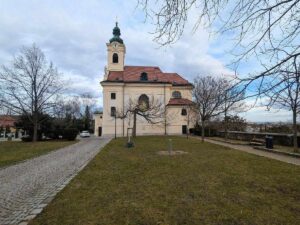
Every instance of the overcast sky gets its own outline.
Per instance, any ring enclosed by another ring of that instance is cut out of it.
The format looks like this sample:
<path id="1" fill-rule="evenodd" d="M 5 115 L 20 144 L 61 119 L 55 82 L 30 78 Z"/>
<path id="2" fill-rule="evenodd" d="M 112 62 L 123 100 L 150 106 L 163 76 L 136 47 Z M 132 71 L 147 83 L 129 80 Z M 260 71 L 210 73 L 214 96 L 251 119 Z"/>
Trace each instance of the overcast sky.
<path id="1" fill-rule="evenodd" d="M 89 0 L 85 1 L 75 0 L 0 0 L 0 64 L 8 64 L 22 46 L 29 46 L 34 42 L 43 50 L 47 58 L 53 62 L 63 74 L 64 79 L 70 80 L 68 90 L 69 94 L 92 93 L 97 99 L 98 106 L 102 106 L 102 90 L 99 82 L 103 79 L 104 69 L 106 62 L 106 44 L 112 36 L 112 32 L 117 16 L 122 37 L 126 46 L 126 52 L 125 65 L 136 65 L 159 66 L 164 72 L 176 72 L 192 82 L 197 75 L 229 75 L 233 72 L 226 66 L 232 58 L 228 52 L 232 43 L 224 37 L 211 36 L 207 31 L 200 27 L 195 34 L 191 31 L 196 17 L 191 16 L 183 37 L 175 44 L 166 48 L 160 48 L 153 40 L 154 36 L 150 33 L 155 29 L 151 20 L 146 21 L 143 13 L 140 9 L 136 8 L 137 0 L 126 1 L 118 0 Z M 290 112 L 280 111 L 267 112 L 264 107 L 259 107 L 242 114 L 248 121 L 257 121 L 261 122 L 270 121 L 290 121 Z M 238 71 L 245 74 L 250 72 L 255 67 L 253 63 L 247 62 Z"/>

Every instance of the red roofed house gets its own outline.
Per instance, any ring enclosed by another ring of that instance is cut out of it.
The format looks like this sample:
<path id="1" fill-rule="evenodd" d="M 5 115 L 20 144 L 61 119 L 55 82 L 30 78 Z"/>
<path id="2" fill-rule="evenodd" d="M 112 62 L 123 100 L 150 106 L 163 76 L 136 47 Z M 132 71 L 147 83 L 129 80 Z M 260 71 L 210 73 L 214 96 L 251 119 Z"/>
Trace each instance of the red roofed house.
<path id="1" fill-rule="evenodd" d="M 9 127 L 15 127 L 15 123 L 17 122 L 17 118 L 13 116 L 7 115 L 0 115 L 0 127 L 4 127 L 2 128 Z"/>
<path id="2" fill-rule="evenodd" d="M 3 137 L 4 134 L 9 132 L 14 133 L 16 132 L 16 128 L 15 124 L 18 120 L 18 118 L 17 116 L 5 115 L 0 115 L 0 138 Z M 8 128 L 9 130 L 9 131 L 7 130 Z"/>
<path id="3" fill-rule="evenodd" d="M 104 79 L 101 83 L 103 90 L 103 115 L 97 119 L 101 120 L 95 128 L 95 134 L 100 136 L 103 135 L 115 135 L 115 122 L 114 113 L 117 112 L 125 111 L 129 100 L 137 100 L 142 96 L 157 99 L 166 107 L 165 122 L 162 124 L 150 124 L 142 118 L 137 118 L 137 135 L 175 134 L 182 134 L 195 125 L 191 123 L 187 128 L 187 106 L 192 105 L 192 93 L 193 85 L 188 81 L 176 73 L 164 73 L 159 67 L 153 66 L 128 66 L 124 65 L 126 49 L 122 39 L 120 37 L 120 30 L 116 22 L 116 26 L 113 30 L 113 36 L 107 44 L 108 57 L 107 65 L 105 71 Z M 134 126 L 131 118 L 126 120 L 116 119 L 116 132 L 118 136 L 127 136 L 127 128 Z"/>

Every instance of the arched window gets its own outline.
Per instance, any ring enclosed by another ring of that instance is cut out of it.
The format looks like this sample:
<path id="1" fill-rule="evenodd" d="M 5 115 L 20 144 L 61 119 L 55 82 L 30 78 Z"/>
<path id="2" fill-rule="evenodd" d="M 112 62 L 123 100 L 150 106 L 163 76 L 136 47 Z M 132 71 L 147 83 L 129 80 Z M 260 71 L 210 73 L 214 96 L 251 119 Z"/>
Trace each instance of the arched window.
<path id="1" fill-rule="evenodd" d="M 186 109 L 182 109 L 181 114 L 182 115 L 184 116 L 187 115 L 187 110 Z"/>
<path id="2" fill-rule="evenodd" d="M 143 110 L 147 110 L 149 107 L 149 99 L 147 95 L 143 94 L 139 97 L 138 101 L 139 107 L 139 109 L 143 111 Z"/>
<path id="3" fill-rule="evenodd" d="M 175 98 L 181 98 L 181 93 L 179 91 L 175 91 L 172 93 L 172 97 Z"/>
<path id="4" fill-rule="evenodd" d="M 115 117 L 116 113 L 116 107 L 111 107 L 111 116 L 114 117 Z"/>
<path id="5" fill-rule="evenodd" d="M 112 59 L 113 63 L 118 63 L 118 54 L 116 53 L 114 53 Z"/>
<path id="6" fill-rule="evenodd" d="M 141 81 L 148 81 L 148 76 L 146 72 L 142 72 L 140 78 Z"/>

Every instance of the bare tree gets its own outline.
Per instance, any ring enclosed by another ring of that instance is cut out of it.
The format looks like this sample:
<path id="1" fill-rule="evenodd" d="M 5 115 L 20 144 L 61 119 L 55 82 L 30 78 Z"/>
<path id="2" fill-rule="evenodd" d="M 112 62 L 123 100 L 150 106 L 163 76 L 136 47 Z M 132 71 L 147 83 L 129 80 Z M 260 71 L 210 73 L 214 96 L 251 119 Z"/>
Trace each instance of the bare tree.
<path id="1" fill-rule="evenodd" d="M 56 100 L 56 103 L 53 110 L 54 114 L 55 117 L 59 119 L 63 119 L 67 117 L 74 118 L 79 118 L 81 115 L 81 106 L 80 101 L 78 96 L 70 96 L 72 97 L 64 98 L 60 98 Z"/>
<path id="2" fill-rule="evenodd" d="M 227 124 L 228 129 L 232 130 L 233 131 L 245 131 L 247 126 L 247 121 L 243 118 L 237 115 L 229 115 L 226 122 Z M 224 125 L 225 128 L 224 122 L 223 124 L 220 124 L 220 126 Z"/>
<path id="3" fill-rule="evenodd" d="M 159 99 L 155 99 L 154 97 L 149 98 L 148 96 L 143 94 L 138 99 L 134 99 L 130 98 L 126 104 L 124 110 L 116 110 L 115 114 L 112 116 L 114 116 L 116 120 L 117 118 L 122 119 L 127 119 L 131 120 L 131 116 L 132 117 L 133 125 L 133 129 L 132 136 L 136 138 L 137 117 L 139 117 L 151 124 L 160 124 L 164 123 L 165 111 L 164 107 L 162 103 Z"/>
<path id="4" fill-rule="evenodd" d="M 223 99 L 222 110 L 224 114 L 224 124 L 225 138 L 227 141 L 228 137 L 228 121 L 230 118 L 230 113 L 240 113 L 244 111 L 245 111 L 245 102 L 243 101 L 245 97 L 245 91 L 241 91 L 239 86 L 237 86 L 231 81 L 224 79 L 223 82 L 223 93 L 222 95 Z"/>
<path id="5" fill-rule="evenodd" d="M 300 28 L 299 24 L 300 18 L 300 0 L 191 0 L 179 0 L 175 1 L 165 0 L 159 0 L 155 1 L 147 0 L 138 0 L 139 5 L 143 8 L 148 18 L 153 18 L 156 25 L 155 36 L 155 41 L 162 45 L 167 45 L 176 42 L 181 36 L 186 26 L 189 17 L 194 16 L 193 12 L 198 12 L 198 18 L 194 25 L 194 32 L 201 25 L 214 28 L 220 34 L 225 34 L 231 37 L 234 43 L 232 53 L 235 57 L 233 64 L 236 70 L 240 63 L 251 57 L 255 57 L 261 64 L 262 68 L 257 72 L 252 71 L 250 75 L 246 77 L 240 77 L 240 81 L 244 86 L 244 90 L 255 84 L 259 88 L 253 93 L 248 92 L 248 96 L 262 95 L 279 85 L 282 81 L 273 82 L 273 86 L 266 87 L 270 80 L 274 80 L 274 72 L 279 68 L 292 62 L 294 57 L 300 56 L 300 41 L 299 36 Z"/>
<path id="6" fill-rule="evenodd" d="M 210 118 L 218 115 L 223 112 L 224 96 L 223 98 L 224 88 L 224 79 L 220 78 L 216 78 L 209 76 L 198 76 L 194 81 L 194 87 L 193 94 L 195 101 L 196 106 L 200 117 L 202 129 L 201 136 L 202 134 L 202 141 L 204 141 L 205 124 Z"/>
<path id="7" fill-rule="evenodd" d="M 93 113 L 91 112 L 94 110 L 96 102 L 96 99 L 92 96 L 93 95 L 89 93 L 85 93 L 80 96 L 80 100 L 82 104 L 83 108 L 83 113 L 81 114 L 83 119 L 84 125 L 84 129 L 86 130 L 90 130 L 91 126 L 92 116 Z"/>
<path id="8" fill-rule="evenodd" d="M 183 108 L 184 111 L 186 115 L 185 119 L 187 127 L 187 129 L 186 136 L 188 140 L 188 138 L 190 133 L 189 130 L 190 125 L 192 124 L 196 125 L 195 124 L 197 120 L 197 110 L 196 105 L 191 103 L 191 104 L 184 105 Z"/>
<path id="9" fill-rule="evenodd" d="M 82 94 L 78 97 L 78 99 L 80 102 L 83 107 L 84 105 L 84 109 L 87 105 L 92 111 L 95 107 L 96 103 L 96 99 L 91 93 L 87 92 Z"/>
<path id="10" fill-rule="evenodd" d="M 75 125 L 81 130 L 89 130 L 91 129 L 93 112 L 95 108 L 96 103 L 96 99 L 89 93 L 84 93 L 78 96 L 67 96 L 64 98 L 58 99 L 55 105 L 54 110 L 54 115 L 56 118 L 64 121 L 65 125 L 70 126 L 75 126 Z"/>
<path id="11" fill-rule="evenodd" d="M 267 106 L 269 108 L 273 106 L 286 109 L 292 111 L 293 125 L 293 141 L 294 151 L 296 152 L 298 151 L 297 134 L 298 133 L 297 126 L 297 116 L 300 112 L 300 65 L 296 56 L 292 63 L 285 68 L 276 72 L 282 82 L 274 88 L 269 92 L 266 95 L 268 99 Z M 269 85 L 271 86 L 274 84 L 270 83 Z"/>
<path id="12" fill-rule="evenodd" d="M 56 96 L 63 90 L 63 85 L 60 79 L 60 75 L 52 63 L 48 63 L 43 52 L 34 44 L 28 48 L 23 47 L 20 54 L 14 58 L 11 66 L 2 66 L 0 74 L 1 105 L 16 114 L 21 114 L 26 115 L 33 125 L 33 141 L 37 141 L 39 125 L 42 119 L 41 115 L 54 107 Z"/>

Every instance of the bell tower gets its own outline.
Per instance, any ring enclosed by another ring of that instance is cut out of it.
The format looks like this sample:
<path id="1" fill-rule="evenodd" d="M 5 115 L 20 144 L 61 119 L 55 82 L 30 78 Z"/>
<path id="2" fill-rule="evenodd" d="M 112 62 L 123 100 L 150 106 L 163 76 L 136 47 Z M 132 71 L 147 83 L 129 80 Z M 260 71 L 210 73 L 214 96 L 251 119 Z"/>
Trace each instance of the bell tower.
<path id="1" fill-rule="evenodd" d="M 113 29 L 113 36 L 106 45 L 107 45 L 107 66 L 106 70 L 109 71 L 123 71 L 124 69 L 124 64 L 126 49 L 122 39 L 120 37 L 121 34 L 120 29 L 118 26 L 118 22 L 116 22 L 116 24 L 114 28 Z"/>

